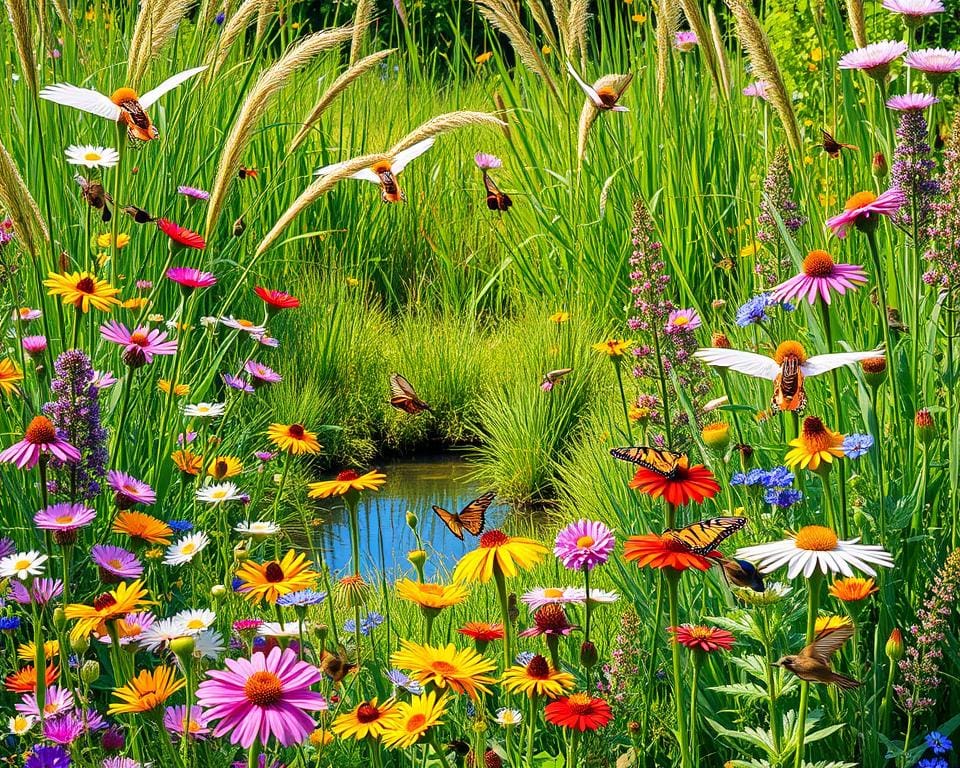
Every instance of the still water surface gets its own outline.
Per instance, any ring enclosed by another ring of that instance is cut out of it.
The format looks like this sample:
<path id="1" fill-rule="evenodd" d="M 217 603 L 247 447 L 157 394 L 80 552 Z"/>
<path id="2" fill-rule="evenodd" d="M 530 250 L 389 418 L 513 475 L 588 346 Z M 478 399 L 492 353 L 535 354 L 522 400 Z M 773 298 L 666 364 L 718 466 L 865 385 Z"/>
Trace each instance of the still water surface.
<path id="1" fill-rule="evenodd" d="M 467 479 L 471 466 L 460 456 L 455 455 L 391 463 L 381 467 L 388 480 L 378 493 L 365 492 L 359 506 L 361 570 L 368 575 L 380 570 L 390 574 L 412 569 L 406 558 L 407 552 L 416 548 L 416 537 L 405 521 L 407 511 L 413 511 L 420 519 L 419 532 L 429 556 L 425 569 L 428 575 L 450 571 L 458 558 L 476 545 L 476 540 L 466 533 L 464 543 L 454 537 L 430 507 L 434 504 L 456 512 L 485 491 Z M 335 499 L 319 503 L 315 510 L 315 524 L 310 533 L 315 550 L 320 550 L 328 567 L 336 574 L 347 570 L 351 556 L 348 517 L 341 501 Z M 508 510 L 507 506 L 494 503 L 487 512 L 487 529 L 501 525 Z M 292 537 L 299 542 L 302 534 L 291 530 Z"/>

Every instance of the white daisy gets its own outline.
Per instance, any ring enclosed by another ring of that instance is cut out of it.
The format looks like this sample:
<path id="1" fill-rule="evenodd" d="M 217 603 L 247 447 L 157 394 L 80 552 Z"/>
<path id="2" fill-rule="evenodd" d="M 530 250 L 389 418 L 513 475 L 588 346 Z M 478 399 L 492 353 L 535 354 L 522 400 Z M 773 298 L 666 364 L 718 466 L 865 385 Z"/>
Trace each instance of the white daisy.
<path id="1" fill-rule="evenodd" d="M 244 495 L 239 490 L 235 484 L 230 482 L 206 485 L 196 491 L 196 499 L 202 502 L 217 505 L 233 501 L 240 501 L 244 499 Z"/>
<path id="2" fill-rule="evenodd" d="M 7 578 L 15 577 L 24 580 L 31 576 L 40 576 L 44 573 L 43 563 L 48 559 L 48 555 L 42 555 L 36 551 L 30 551 L 26 553 L 16 553 L 0 559 L 0 577 Z"/>
<path id="3" fill-rule="evenodd" d="M 281 530 L 278 525 L 270 521 L 258 521 L 252 522 L 249 521 L 238 524 L 233 530 L 242 536 L 260 540 L 276 534 Z"/>
<path id="4" fill-rule="evenodd" d="M 214 623 L 216 619 L 216 613 L 207 609 L 195 609 L 182 611 L 174 615 L 171 619 L 179 623 L 183 630 L 183 634 L 195 635 L 209 629 Z"/>
<path id="5" fill-rule="evenodd" d="M 583 591 L 573 587 L 553 588 L 544 588 L 538 587 L 524 594 L 520 599 L 533 610 L 549 604 L 562 604 L 583 602 Z"/>
<path id="6" fill-rule="evenodd" d="M 787 577 L 791 579 L 801 574 L 807 579 L 818 569 L 824 574 L 838 572 L 848 577 L 854 575 L 851 565 L 871 576 L 877 575 L 872 565 L 891 568 L 894 564 L 891 555 L 879 545 L 859 545 L 859 537 L 849 540 L 840 540 L 832 529 L 824 526 L 813 525 L 803 527 L 789 538 L 780 541 L 745 547 L 738 550 L 736 556 L 756 563 L 760 572 L 769 573 L 784 565 L 788 566 Z"/>
<path id="7" fill-rule="evenodd" d="M 590 589 L 590 603 L 601 604 L 608 604 L 616 602 L 619 598 L 619 593 L 597 589 Z M 582 588 L 569 588 L 570 596 L 576 599 L 572 601 L 581 603 L 586 602 L 586 591 Z"/>
<path id="8" fill-rule="evenodd" d="M 500 725 L 506 727 L 519 725 L 523 719 L 522 713 L 518 709 L 500 708 L 496 713 L 496 722 Z"/>
<path id="9" fill-rule="evenodd" d="M 265 326 L 257 325 L 251 321 L 241 318 L 235 318 L 231 316 L 220 318 L 220 323 L 230 328 L 240 331 L 244 331 L 252 335 L 258 336 L 266 334 L 266 330 Z"/>
<path id="10" fill-rule="evenodd" d="M 225 646 L 223 638 L 221 634 L 215 630 L 211 629 L 206 629 L 194 637 L 195 642 L 194 655 L 197 658 L 204 658 L 216 660 L 222 655 L 225 650 Z"/>
<path id="11" fill-rule="evenodd" d="M 298 638 L 300 633 L 299 625 L 297 621 L 288 621 L 281 625 L 279 622 L 263 622 L 257 630 L 258 635 L 277 639 L 290 638 Z M 310 624 L 304 621 L 303 628 L 304 634 L 308 631 Z"/>
<path id="12" fill-rule="evenodd" d="M 142 633 L 140 640 L 142 646 L 148 650 L 155 652 L 164 647 L 168 646 L 173 641 L 189 635 L 181 621 L 175 617 L 158 620 L 148 629 Z"/>
<path id="13" fill-rule="evenodd" d="M 109 168 L 117 165 L 119 161 L 119 154 L 114 148 L 90 145 L 71 145 L 64 151 L 69 164 L 80 165 L 89 168 Z"/>
<path id="14" fill-rule="evenodd" d="M 19 714 L 9 719 L 8 724 L 8 729 L 10 734 L 16 736 L 21 736 L 29 732 L 38 719 L 32 716 Z"/>
<path id="15" fill-rule="evenodd" d="M 209 543 L 209 536 L 204 532 L 200 531 L 186 535 L 178 541 L 168 546 L 164 560 L 165 564 L 174 566 L 191 562 L 195 556 L 201 552 Z"/>
<path id="16" fill-rule="evenodd" d="M 226 409 L 225 403 L 211 403 L 201 402 L 193 404 L 185 404 L 183 408 L 184 415 L 188 417 L 203 418 L 215 418 L 223 415 Z"/>

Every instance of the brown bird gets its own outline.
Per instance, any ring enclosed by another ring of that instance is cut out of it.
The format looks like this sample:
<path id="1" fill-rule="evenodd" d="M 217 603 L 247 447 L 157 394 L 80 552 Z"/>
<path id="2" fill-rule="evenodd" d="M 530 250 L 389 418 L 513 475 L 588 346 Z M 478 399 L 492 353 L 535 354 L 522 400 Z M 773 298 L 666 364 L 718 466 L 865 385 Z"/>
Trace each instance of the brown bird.
<path id="1" fill-rule="evenodd" d="M 854 633 L 853 625 L 842 625 L 833 628 L 827 627 L 819 632 L 812 643 L 801 650 L 799 654 L 784 656 L 774 664 L 792 672 L 801 680 L 828 684 L 833 683 L 843 690 L 858 688 L 863 683 L 849 677 L 833 672 L 830 663 L 830 658 Z"/>

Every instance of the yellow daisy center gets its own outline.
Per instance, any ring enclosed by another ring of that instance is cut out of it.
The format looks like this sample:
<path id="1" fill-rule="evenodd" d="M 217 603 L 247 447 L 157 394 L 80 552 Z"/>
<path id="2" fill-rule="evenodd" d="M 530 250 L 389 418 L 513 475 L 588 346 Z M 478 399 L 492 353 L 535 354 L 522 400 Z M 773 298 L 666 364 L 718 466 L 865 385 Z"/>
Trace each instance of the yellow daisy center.
<path id="1" fill-rule="evenodd" d="M 796 548 L 811 551 L 831 551 L 837 548 L 838 540 L 836 533 L 831 529 L 824 526 L 813 525 L 802 527 L 797 533 L 795 539 Z"/>
<path id="2" fill-rule="evenodd" d="M 189 621 L 186 625 L 188 629 L 195 630 L 200 630 L 205 629 L 206 626 L 204 621 L 198 618 L 194 618 Z"/>
<path id="3" fill-rule="evenodd" d="M 823 250 L 812 250 L 805 258 L 803 262 L 803 270 L 805 274 L 810 277 L 827 277 L 833 274 L 835 263 L 831 255 L 827 252 Z"/>
<path id="4" fill-rule="evenodd" d="M 188 555 L 193 553 L 196 549 L 196 545 L 192 542 L 188 542 L 181 547 L 181 553 Z"/>
<path id="5" fill-rule="evenodd" d="M 102 157 L 99 153 L 92 151 L 88 151 L 83 156 L 85 160 L 94 162 L 102 159 Z"/>
<path id="6" fill-rule="evenodd" d="M 454 674 L 457 670 L 451 663 L 439 660 L 433 662 L 430 666 L 431 670 L 440 675 L 447 676 Z"/>
<path id="7" fill-rule="evenodd" d="M 31 561 L 26 559 L 19 559 L 15 564 L 15 570 L 20 571 L 29 569 L 31 565 Z"/>

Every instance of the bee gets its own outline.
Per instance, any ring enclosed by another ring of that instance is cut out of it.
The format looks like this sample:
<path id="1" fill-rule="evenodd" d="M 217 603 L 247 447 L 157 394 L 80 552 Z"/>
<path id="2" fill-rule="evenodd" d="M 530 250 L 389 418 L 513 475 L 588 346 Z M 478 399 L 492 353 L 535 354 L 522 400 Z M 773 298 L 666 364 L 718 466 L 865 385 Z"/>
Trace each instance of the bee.
<path id="1" fill-rule="evenodd" d="M 321 660 L 321 670 L 325 674 L 335 683 L 339 683 L 352 671 L 356 668 L 356 664 L 348 659 L 346 650 L 343 645 L 339 645 L 335 655 L 324 650 Z"/>
<path id="2" fill-rule="evenodd" d="M 146 211 L 134 205 L 128 205 L 123 208 L 124 213 L 131 217 L 136 223 L 141 224 L 150 223 L 156 221 L 156 217 L 154 217 Z"/>
<path id="3" fill-rule="evenodd" d="M 112 204 L 112 199 L 99 181 L 89 180 L 80 174 L 74 175 L 74 181 L 81 187 L 81 194 L 86 203 L 93 209 L 100 211 L 101 215 L 101 221 L 105 222 L 109 222 L 113 216 L 109 206 Z"/>
<path id="4" fill-rule="evenodd" d="M 257 178 L 258 174 L 258 170 L 254 168 L 241 167 L 237 173 L 238 179 L 243 180 L 250 178 L 252 179 Z"/>
<path id="5" fill-rule="evenodd" d="M 827 153 L 830 158 L 835 159 L 839 158 L 842 149 L 847 149 L 855 151 L 859 151 L 858 147 L 854 145 L 839 142 L 828 132 L 824 129 L 821 129 L 822 137 L 822 148 Z"/>

